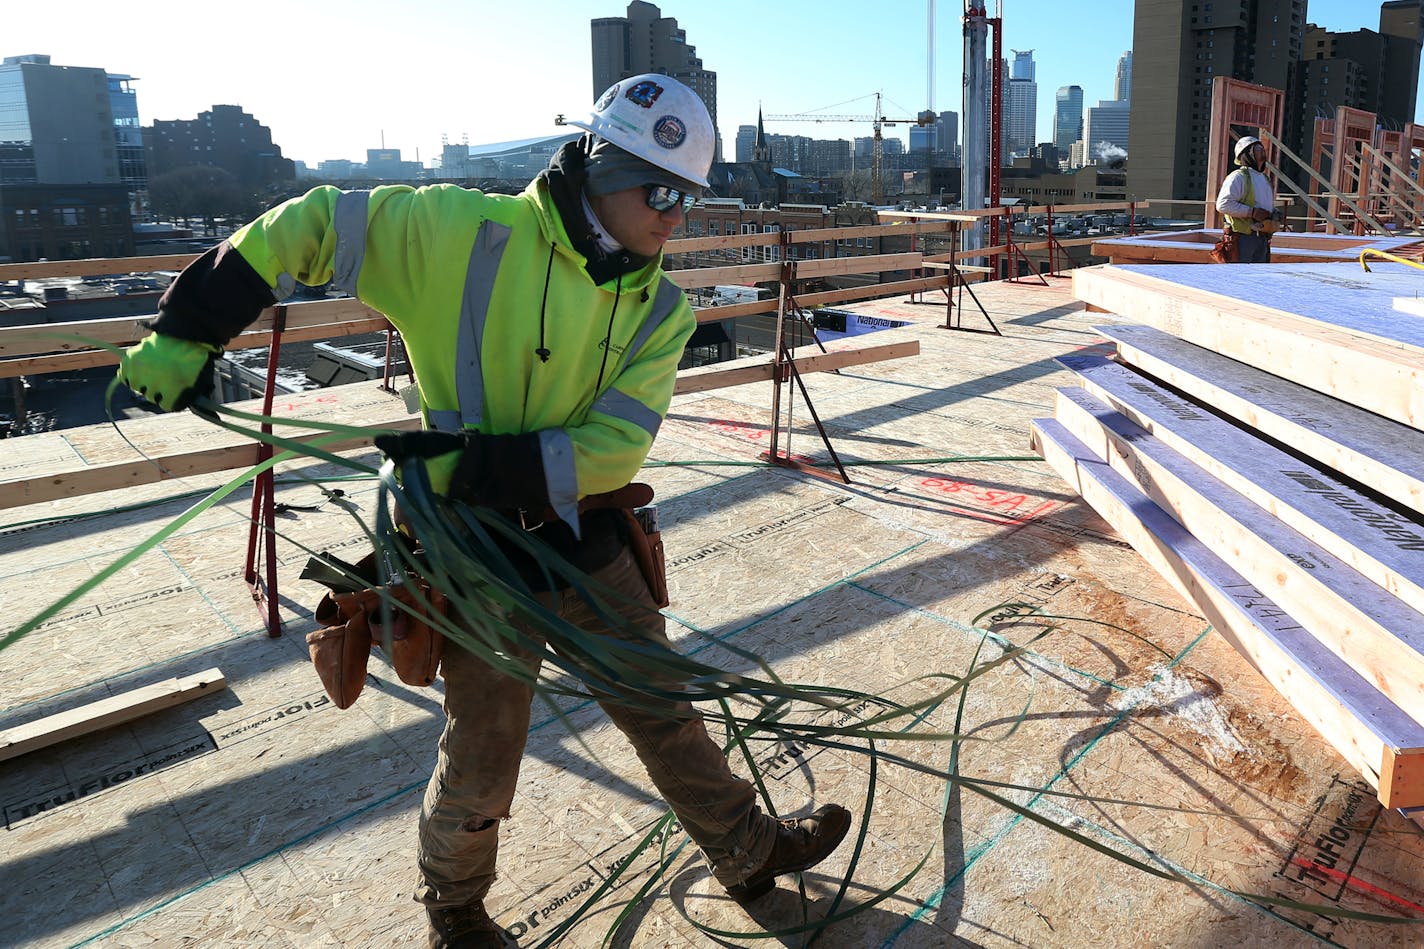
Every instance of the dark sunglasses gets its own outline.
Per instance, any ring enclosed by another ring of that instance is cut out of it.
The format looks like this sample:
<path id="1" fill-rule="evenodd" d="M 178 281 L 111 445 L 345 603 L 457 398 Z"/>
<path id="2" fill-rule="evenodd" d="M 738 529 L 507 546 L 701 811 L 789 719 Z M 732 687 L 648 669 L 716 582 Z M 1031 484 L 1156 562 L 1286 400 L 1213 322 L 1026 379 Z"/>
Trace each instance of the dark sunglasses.
<path id="1" fill-rule="evenodd" d="M 650 184 L 644 186 L 647 192 L 646 202 L 648 207 L 660 213 L 667 212 L 680 204 L 685 212 L 691 208 L 696 200 L 696 196 L 688 192 L 662 185 L 654 185 Z"/>

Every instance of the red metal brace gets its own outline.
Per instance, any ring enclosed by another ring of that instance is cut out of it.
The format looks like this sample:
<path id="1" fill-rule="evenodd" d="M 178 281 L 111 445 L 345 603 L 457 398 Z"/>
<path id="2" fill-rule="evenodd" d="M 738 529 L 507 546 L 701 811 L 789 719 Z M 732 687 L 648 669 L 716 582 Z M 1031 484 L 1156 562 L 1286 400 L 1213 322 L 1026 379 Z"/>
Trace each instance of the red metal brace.
<path id="1" fill-rule="evenodd" d="M 281 634 L 276 569 L 277 565 L 275 523 L 274 474 L 270 468 L 257 475 L 254 482 L 250 527 L 244 576 L 258 610 L 263 614 L 269 637 L 275 638 Z M 285 328 L 286 304 L 278 304 L 273 307 L 273 324 L 263 402 L 262 415 L 272 415 L 282 332 Z M 258 446 L 257 463 L 261 464 L 273 456 L 273 446 L 264 440 Z M 259 579 L 259 563 L 258 536 L 260 531 L 264 536 L 263 553 L 266 562 L 265 581 Z M 263 422 L 259 429 L 265 434 L 272 434 L 271 422 Z"/>

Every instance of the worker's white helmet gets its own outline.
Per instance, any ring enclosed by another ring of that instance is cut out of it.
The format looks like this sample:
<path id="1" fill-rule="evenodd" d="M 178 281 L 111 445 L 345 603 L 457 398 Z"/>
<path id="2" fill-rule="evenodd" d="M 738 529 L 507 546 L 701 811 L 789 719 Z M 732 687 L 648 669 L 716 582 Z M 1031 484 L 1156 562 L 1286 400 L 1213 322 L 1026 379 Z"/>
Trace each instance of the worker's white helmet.
<path id="1" fill-rule="evenodd" d="M 1234 155 L 1237 160 L 1240 160 L 1247 150 L 1254 145 L 1262 144 L 1258 137 L 1248 135 L 1240 137 L 1235 146 Z"/>
<path id="2" fill-rule="evenodd" d="M 709 186 L 707 178 L 715 152 L 715 132 L 708 109 L 695 92 L 677 80 L 658 74 L 642 74 L 615 83 L 604 92 L 593 106 L 587 119 L 567 123 L 587 130 L 641 159 L 701 187 Z"/>

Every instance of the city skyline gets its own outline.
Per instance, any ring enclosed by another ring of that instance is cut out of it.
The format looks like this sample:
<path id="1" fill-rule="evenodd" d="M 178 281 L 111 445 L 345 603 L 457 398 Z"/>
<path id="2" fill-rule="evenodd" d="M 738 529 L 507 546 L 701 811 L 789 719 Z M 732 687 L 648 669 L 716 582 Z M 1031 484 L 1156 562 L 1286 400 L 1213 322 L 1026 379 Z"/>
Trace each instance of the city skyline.
<path id="1" fill-rule="evenodd" d="M 284 155 L 314 167 L 326 159 L 362 160 L 368 148 L 399 148 L 404 159 L 430 164 L 440 153 L 441 137 L 476 144 L 556 134 L 554 114 L 574 115 L 589 106 L 590 19 L 625 14 L 627 0 L 541 0 L 537 22 L 561 24 L 537 36 L 520 10 L 439 0 L 409 0 L 398 17 L 373 0 L 307 0 L 297 5 L 253 0 L 220 31 L 181 29 L 191 19 L 189 6 L 167 0 L 145 3 L 141 12 L 91 0 L 61 5 L 34 5 L 6 13 L 7 30 L 0 55 L 48 54 L 56 65 L 97 67 L 135 77 L 141 123 L 192 118 L 218 104 L 239 105 L 268 127 Z M 755 122 L 758 105 L 768 114 L 871 114 L 879 90 L 887 117 L 911 117 L 927 106 L 926 3 L 895 0 L 878 8 L 880 27 L 866 30 L 862 6 L 836 0 L 799 7 L 727 0 L 714 6 L 658 2 L 662 15 L 676 18 L 708 69 L 718 72 L 719 126 L 725 151 L 733 152 L 737 126 Z M 1051 138 L 1057 88 L 1081 85 L 1086 104 L 1112 98 L 1117 59 L 1132 46 L 1133 0 L 1103 0 L 1088 17 L 1064 15 L 1061 1 L 1005 0 L 1003 48 L 1033 51 L 1037 66 L 1037 138 Z M 936 12 L 934 110 L 961 112 L 962 3 L 939 3 Z M 1308 19 L 1330 30 L 1378 29 L 1378 2 L 1309 0 Z M 870 123 L 767 122 L 768 133 L 850 139 L 870 135 Z M 787 41 L 805 31 L 807 15 L 847 26 L 818 32 L 815 46 Z M 887 126 L 885 135 L 906 140 L 905 126 Z M 411 23 L 410 32 L 392 45 L 402 19 Z"/>

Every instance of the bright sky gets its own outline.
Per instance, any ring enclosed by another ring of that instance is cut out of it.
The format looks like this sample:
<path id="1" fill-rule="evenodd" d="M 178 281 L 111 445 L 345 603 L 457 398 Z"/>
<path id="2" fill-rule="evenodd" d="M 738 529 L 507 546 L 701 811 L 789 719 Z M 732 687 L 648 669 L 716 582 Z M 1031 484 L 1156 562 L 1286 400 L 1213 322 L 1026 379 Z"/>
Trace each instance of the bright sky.
<path id="1" fill-rule="evenodd" d="M 285 155 L 313 166 L 328 158 L 364 160 L 367 148 L 401 148 L 403 158 L 428 163 L 439 155 L 442 135 L 476 144 L 553 134 L 553 115 L 581 113 L 593 99 L 589 20 L 626 14 L 626 0 L 402 0 L 259 0 L 205 7 L 190 0 L 22 0 L 6 4 L 0 56 L 47 52 L 55 65 L 91 66 L 135 76 L 141 122 L 192 118 L 216 104 L 238 104 L 268 127 Z M 910 117 L 927 105 L 927 0 L 780 0 L 662 0 L 661 14 L 676 18 L 707 68 L 718 72 L 719 125 L 728 159 L 734 154 L 737 125 L 754 123 L 759 103 L 767 114 L 833 113 L 871 115 L 877 90 L 883 93 L 887 117 Z M 1110 96 L 1117 60 L 1132 44 L 1133 0 L 1002 0 L 1004 56 L 1012 49 L 1035 51 L 1039 101 L 1037 139 L 1050 140 L 1055 92 L 1061 85 L 1080 84 L 1089 107 Z M 962 0 L 936 3 L 934 109 L 962 112 Z M 1308 20 L 1333 30 L 1378 29 L 1378 0 L 1308 0 Z M 870 135 L 870 124 L 767 123 L 767 132 L 830 138 Z M 904 139 L 903 126 L 884 131 Z"/>

